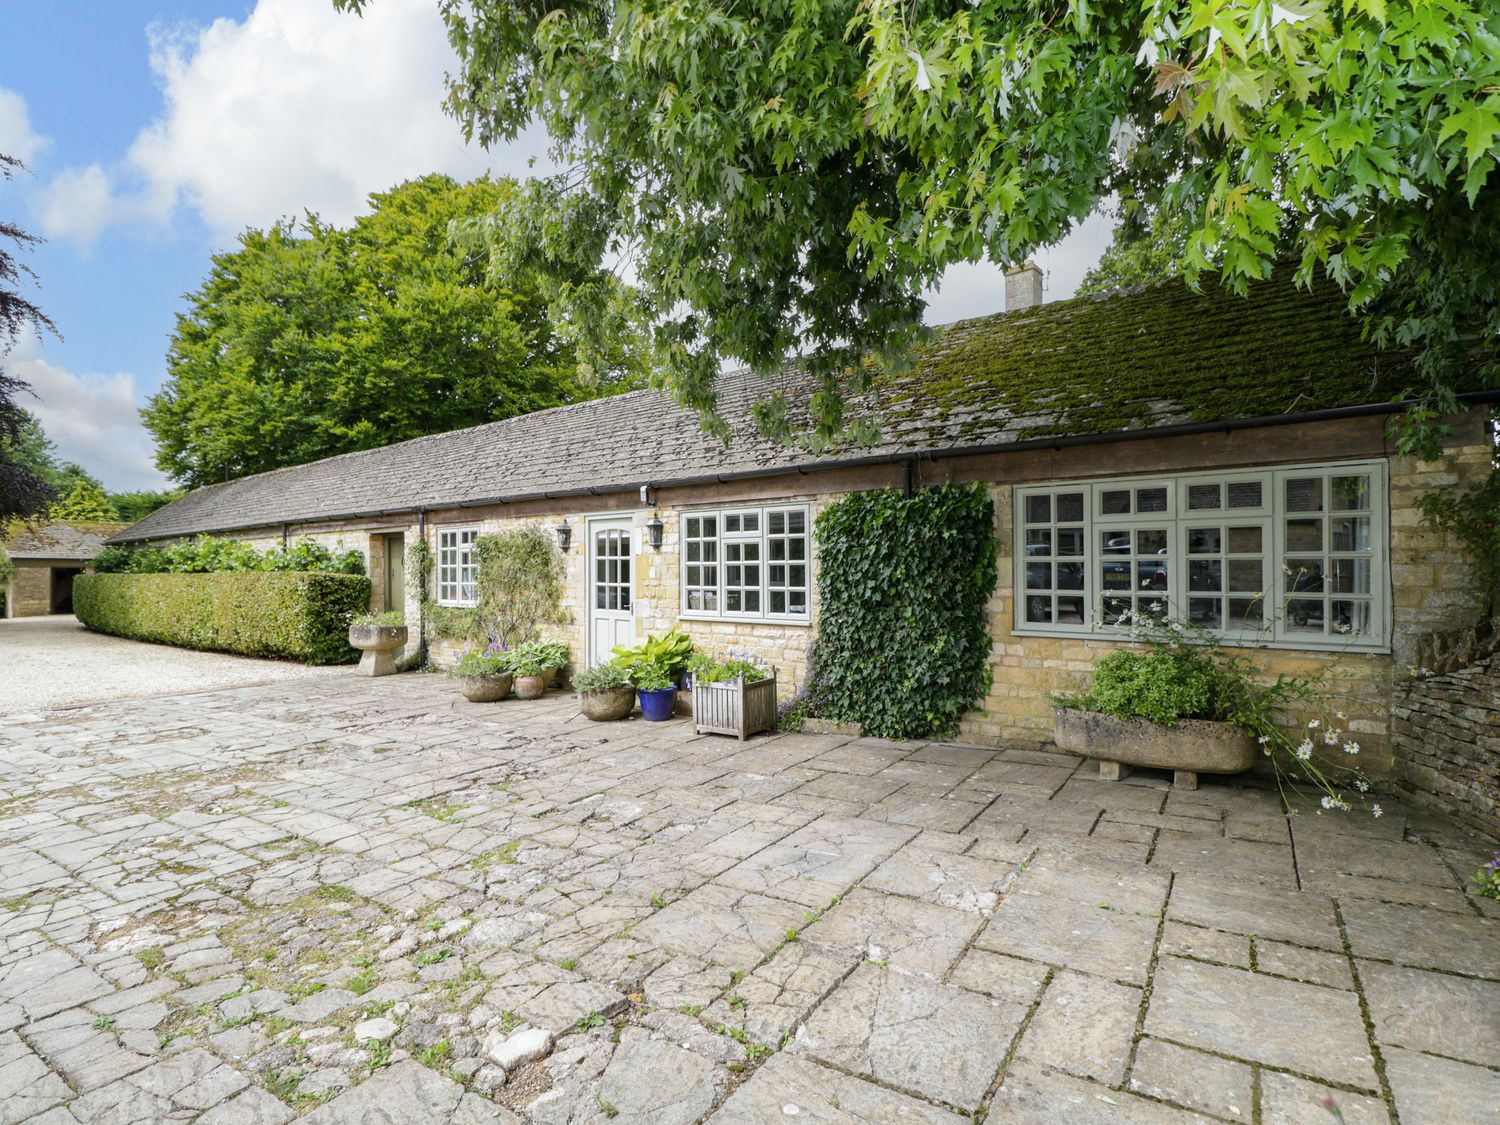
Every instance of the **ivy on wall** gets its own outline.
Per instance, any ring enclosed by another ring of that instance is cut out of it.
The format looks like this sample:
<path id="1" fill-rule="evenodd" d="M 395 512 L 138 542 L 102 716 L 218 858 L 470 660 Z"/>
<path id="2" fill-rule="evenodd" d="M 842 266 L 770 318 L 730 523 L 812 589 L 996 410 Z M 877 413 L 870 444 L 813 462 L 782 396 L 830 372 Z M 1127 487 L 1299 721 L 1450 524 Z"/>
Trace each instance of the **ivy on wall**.
<path id="1" fill-rule="evenodd" d="M 489 641 L 509 647 L 538 638 L 538 625 L 565 621 L 561 605 L 564 572 L 562 558 L 549 534 L 534 524 L 494 534 L 477 536 L 472 547 L 477 565 L 478 622 Z"/>
<path id="2" fill-rule="evenodd" d="M 993 503 L 981 485 L 924 488 L 908 499 L 895 489 L 857 493 L 833 503 L 818 516 L 815 524 L 819 563 L 819 625 L 813 660 L 819 680 L 819 715 L 835 721 L 858 723 L 868 735 L 900 739 L 954 735 L 962 715 L 983 700 L 992 679 L 988 663 L 991 647 L 986 608 L 996 583 Z"/>

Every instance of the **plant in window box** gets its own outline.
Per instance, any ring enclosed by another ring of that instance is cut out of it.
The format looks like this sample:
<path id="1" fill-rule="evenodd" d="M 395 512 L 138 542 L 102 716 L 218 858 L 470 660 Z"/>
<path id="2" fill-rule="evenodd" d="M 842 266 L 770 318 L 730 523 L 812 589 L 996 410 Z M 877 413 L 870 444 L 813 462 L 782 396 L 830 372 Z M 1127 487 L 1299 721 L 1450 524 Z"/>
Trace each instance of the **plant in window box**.
<path id="1" fill-rule="evenodd" d="M 776 681 L 773 673 L 752 656 L 731 654 L 720 662 L 699 655 L 689 666 L 694 690 L 695 733 L 717 733 L 735 735 L 742 741 L 758 731 L 775 729 L 777 719 Z"/>
<path id="2" fill-rule="evenodd" d="M 502 699 L 511 691 L 513 680 L 513 654 L 499 644 L 491 644 L 480 650 L 464 647 L 449 672 L 457 681 L 466 698 L 474 702 L 490 702 Z"/>
<path id="3" fill-rule="evenodd" d="M 643 718 L 653 722 L 665 721 L 671 718 L 678 688 L 671 672 L 665 665 L 643 661 L 636 663 L 630 672 L 630 677 L 636 688 L 639 697 Z"/>
<path id="4" fill-rule="evenodd" d="M 1360 770 L 1333 760 L 1339 753 L 1350 763 L 1360 747 L 1339 728 L 1345 716 L 1329 707 L 1321 692 L 1323 676 L 1277 676 L 1273 682 L 1264 682 L 1265 670 L 1242 652 L 1225 650 L 1211 630 L 1172 619 L 1130 613 L 1126 618 L 1129 638 L 1144 648 L 1117 650 L 1095 660 L 1092 687 L 1083 695 L 1054 695 L 1057 746 L 1099 761 L 1101 778 L 1118 781 L 1133 766 L 1172 769 L 1177 786 L 1196 789 L 1198 773 L 1240 773 L 1252 767 L 1258 751 L 1271 760 L 1280 788 L 1306 780 L 1320 790 L 1322 809 L 1350 810 L 1342 784 L 1366 794 L 1370 786 Z M 1314 716 L 1290 731 L 1278 718 L 1294 710 Z M 1328 759 L 1314 757 L 1321 744 Z"/>
<path id="5" fill-rule="evenodd" d="M 575 675 L 572 686 L 577 690 L 582 714 L 592 721 L 612 721 L 626 718 L 632 713 L 636 698 L 636 690 L 627 672 L 616 664 L 606 663 Z"/>
<path id="6" fill-rule="evenodd" d="M 356 615 L 351 621 L 348 634 L 349 645 L 361 650 L 362 655 L 357 669 L 358 674 L 374 677 L 392 674 L 398 671 L 394 653 L 407 645 L 408 633 L 403 614 L 395 611 L 385 613 Z"/>

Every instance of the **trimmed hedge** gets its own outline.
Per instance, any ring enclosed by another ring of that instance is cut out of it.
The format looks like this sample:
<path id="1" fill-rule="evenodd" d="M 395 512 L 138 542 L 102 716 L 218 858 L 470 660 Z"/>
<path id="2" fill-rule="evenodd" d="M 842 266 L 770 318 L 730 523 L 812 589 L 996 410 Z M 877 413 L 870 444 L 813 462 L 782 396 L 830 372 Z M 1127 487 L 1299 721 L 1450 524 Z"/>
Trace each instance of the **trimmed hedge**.
<path id="1" fill-rule="evenodd" d="M 84 574 L 74 580 L 73 599 L 75 614 L 89 629 L 128 638 L 189 648 L 300 661 L 311 664 L 350 663 L 360 654 L 348 644 L 347 633 L 352 615 L 367 611 L 371 585 L 366 577 L 331 573 L 281 572 L 216 572 L 212 573 Z"/>

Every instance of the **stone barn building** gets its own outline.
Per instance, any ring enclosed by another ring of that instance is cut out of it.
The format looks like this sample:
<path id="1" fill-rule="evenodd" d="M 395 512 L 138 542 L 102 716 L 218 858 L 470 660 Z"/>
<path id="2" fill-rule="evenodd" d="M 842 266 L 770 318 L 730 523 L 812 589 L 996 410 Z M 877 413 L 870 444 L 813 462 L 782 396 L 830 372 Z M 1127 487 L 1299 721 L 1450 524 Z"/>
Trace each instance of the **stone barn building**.
<path id="1" fill-rule="evenodd" d="M 20 527 L 1 545 L 10 562 L 10 572 L 4 584 L 6 618 L 72 613 L 72 581 L 103 548 L 108 537 L 125 529 L 127 525 L 119 523 L 71 521 Z"/>

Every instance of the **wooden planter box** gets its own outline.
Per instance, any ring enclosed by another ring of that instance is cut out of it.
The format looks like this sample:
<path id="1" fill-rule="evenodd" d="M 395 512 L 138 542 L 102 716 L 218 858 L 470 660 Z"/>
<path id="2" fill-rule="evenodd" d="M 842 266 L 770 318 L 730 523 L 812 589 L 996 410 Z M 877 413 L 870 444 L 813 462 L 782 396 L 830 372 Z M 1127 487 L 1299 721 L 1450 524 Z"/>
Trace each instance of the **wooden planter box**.
<path id="1" fill-rule="evenodd" d="M 1253 737 L 1229 723 L 1187 719 L 1167 726 L 1139 718 L 1123 719 L 1101 713 L 1071 708 L 1056 708 L 1055 713 L 1055 741 L 1059 748 L 1099 761 L 1100 777 L 1104 780 L 1120 780 L 1135 766 L 1173 770 L 1175 787 L 1196 790 L 1198 773 L 1230 774 L 1248 771 L 1256 761 L 1257 745 Z"/>
<path id="2" fill-rule="evenodd" d="M 776 681 L 773 675 L 768 679 L 747 685 L 740 679 L 720 683 L 694 682 L 692 707 L 696 733 L 716 733 L 736 736 L 742 741 L 755 733 L 774 729 L 777 721 L 777 704 Z"/>

